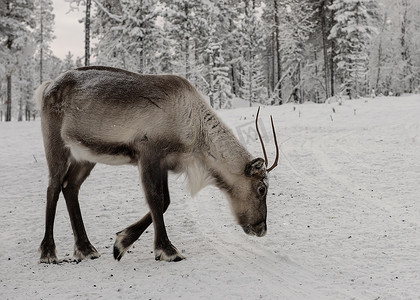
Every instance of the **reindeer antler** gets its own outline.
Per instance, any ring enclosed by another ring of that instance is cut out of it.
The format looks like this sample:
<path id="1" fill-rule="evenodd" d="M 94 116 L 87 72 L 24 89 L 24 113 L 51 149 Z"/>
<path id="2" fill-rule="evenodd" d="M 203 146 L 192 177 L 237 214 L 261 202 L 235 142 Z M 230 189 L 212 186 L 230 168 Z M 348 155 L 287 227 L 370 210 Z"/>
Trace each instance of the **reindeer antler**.
<path id="1" fill-rule="evenodd" d="M 279 154 L 279 148 L 277 140 L 276 133 L 272 116 L 270 114 L 272 128 L 276 149 L 276 155 L 275 160 L 272 166 L 268 169 L 267 168 L 267 172 L 269 172 L 275 168 L 278 164 Z"/>
<path id="2" fill-rule="evenodd" d="M 275 160 L 273 164 L 270 168 L 267 169 L 267 172 L 269 172 L 275 168 L 277 166 L 279 157 L 279 148 L 277 140 L 276 133 L 272 116 L 270 114 L 272 128 L 276 149 L 276 156 Z M 255 124 L 256 122 L 256 128 L 258 136 L 260 140 L 264 156 L 266 168 L 267 168 L 268 164 L 268 160 L 264 143 L 261 136 L 258 126 L 258 120 L 260 109 L 260 107 L 259 107 L 257 112 L 256 119 Z"/>

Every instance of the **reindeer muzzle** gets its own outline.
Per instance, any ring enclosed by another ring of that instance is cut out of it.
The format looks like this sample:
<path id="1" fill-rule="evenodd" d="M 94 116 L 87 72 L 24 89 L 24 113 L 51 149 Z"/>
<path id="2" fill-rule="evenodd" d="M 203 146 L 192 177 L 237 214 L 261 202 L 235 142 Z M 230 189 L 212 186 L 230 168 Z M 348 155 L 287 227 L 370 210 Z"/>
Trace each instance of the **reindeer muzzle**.
<path id="1" fill-rule="evenodd" d="M 246 225 L 242 226 L 243 229 L 245 233 L 249 235 L 253 235 L 259 237 L 261 237 L 265 235 L 267 231 L 267 226 L 265 221 L 263 221 L 255 225 Z"/>

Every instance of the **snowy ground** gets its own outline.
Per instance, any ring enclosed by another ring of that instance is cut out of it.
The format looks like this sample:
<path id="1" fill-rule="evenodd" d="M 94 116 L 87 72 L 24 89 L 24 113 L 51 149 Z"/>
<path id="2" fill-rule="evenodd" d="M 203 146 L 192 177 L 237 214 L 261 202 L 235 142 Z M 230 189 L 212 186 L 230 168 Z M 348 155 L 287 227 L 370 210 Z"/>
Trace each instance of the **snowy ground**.
<path id="1" fill-rule="evenodd" d="M 264 108 L 262 112 L 270 158 L 275 158 L 268 120 L 270 113 L 274 116 L 281 148 L 280 166 L 271 173 L 268 203 L 268 234 L 262 238 L 248 236 L 235 224 L 226 200 L 216 188 L 206 188 L 194 200 L 186 193 L 184 178 L 173 176 L 170 180 L 172 203 L 165 216 L 169 237 L 188 259 L 177 263 L 156 262 L 152 253 L 153 238 L 152 229 L 145 233 L 120 262 L 113 261 L 112 252 L 114 234 L 140 218 L 147 210 L 135 168 L 98 165 L 81 189 L 81 204 L 88 233 L 92 242 L 103 255 L 96 260 L 54 265 L 38 264 L 38 247 L 43 235 L 47 171 L 40 130 L 40 122 L 0 124 L 0 295 L 2 299 L 298 299 L 420 299 L 420 95 L 393 98 L 389 97 L 329 104 L 288 105 Z M 255 137 L 251 123 L 256 109 L 240 108 L 220 112 L 221 117 L 230 125 L 254 155 L 261 156 L 260 146 Z M 69 219 L 62 197 L 57 212 L 55 235 L 59 258 L 71 259 L 73 242 Z"/>

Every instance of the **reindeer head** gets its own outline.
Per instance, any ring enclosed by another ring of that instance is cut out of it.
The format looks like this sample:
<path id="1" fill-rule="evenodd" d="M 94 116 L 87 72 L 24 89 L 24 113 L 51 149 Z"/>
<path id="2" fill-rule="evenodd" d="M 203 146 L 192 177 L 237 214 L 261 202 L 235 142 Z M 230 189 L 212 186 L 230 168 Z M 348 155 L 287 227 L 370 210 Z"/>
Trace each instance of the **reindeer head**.
<path id="1" fill-rule="evenodd" d="M 267 169 L 268 160 L 265 148 L 258 126 L 258 118 L 260 109 L 258 109 L 256 120 L 256 128 L 262 147 L 265 159 L 261 158 L 257 158 L 247 163 L 245 168 L 244 173 L 232 188 L 229 192 L 233 210 L 237 218 L 239 224 L 247 234 L 259 236 L 259 237 L 264 236 L 267 230 L 266 220 L 267 212 L 266 198 L 268 189 L 268 173 L 276 167 L 279 159 L 279 150 L 273 120 L 271 116 L 271 122 L 276 148 L 276 157 L 272 166 Z"/>

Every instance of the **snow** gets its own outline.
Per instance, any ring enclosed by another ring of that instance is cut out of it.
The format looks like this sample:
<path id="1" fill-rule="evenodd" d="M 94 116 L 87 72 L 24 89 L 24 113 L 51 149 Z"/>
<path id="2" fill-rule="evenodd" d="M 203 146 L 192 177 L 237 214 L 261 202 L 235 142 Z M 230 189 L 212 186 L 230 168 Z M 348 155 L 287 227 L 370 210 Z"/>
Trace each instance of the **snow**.
<path id="1" fill-rule="evenodd" d="M 194 200 L 188 194 L 183 177 L 171 176 L 170 181 L 172 203 L 165 215 L 169 238 L 187 259 L 177 263 L 155 262 L 153 252 L 153 228 L 146 231 L 119 263 L 111 256 L 115 233 L 141 218 L 147 211 L 136 168 L 97 165 L 82 188 L 80 196 L 82 210 L 89 237 L 102 255 L 99 259 L 76 263 L 72 261 L 73 242 L 70 224 L 64 201 L 60 197 L 55 225 L 55 239 L 59 257 L 68 261 L 55 265 L 38 264 L 39 255 L 37 249 L 43 237 L 47 172 L 39 122 L 0 123 L 0 225 L 1 231 L 0 256 L 0 293 L 2 299 L 307 299 L 420 299 L 420 263 L 418 259 L 420 246 L 420 172 L 419 129 L 420 95 L 397 97 L 381 97 L 326 104 L 287 105 L 263 108 L 260 117 L 265 126 L 264 136 L 270 160 L 275 156 L 269 121 L 270 113 L 274 117 L 281 149 L 280 165 L 271 172 L 268 202 L 268 234 L 261 238 L 247 236 L 235 223 L 223 194 L 214 187 L 205 188 Z M 243 108 L 224 110 L 218 113 L 236 133 L 241 132 L 242 139 L 251 153 L 261 157 L 261 149 L 252 129 L 256 108 Z"/>

